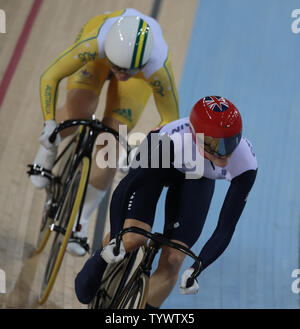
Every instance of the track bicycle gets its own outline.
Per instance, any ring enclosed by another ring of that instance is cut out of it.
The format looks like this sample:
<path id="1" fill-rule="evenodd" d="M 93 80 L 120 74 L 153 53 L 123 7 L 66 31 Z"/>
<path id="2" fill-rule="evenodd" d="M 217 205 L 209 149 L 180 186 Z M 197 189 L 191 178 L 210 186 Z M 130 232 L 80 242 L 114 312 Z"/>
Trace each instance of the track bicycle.
<path id="1" fill-rule="evenodd" d="M 34 164 L 29 166 L 28 175 L 41 175 L 49 179 L 49 183 L 46 189 L 46 200 L 44 206 L 36 249 L 36 253 L 41 253 L 45 247 L 50 236 L 51 232 L 55 232 L 54 238 L 45 270 L 39 297 L 39 303 L 42 304 L 46 301 L 52 289 L 64 256 L 67 244 L 72 236 L 72 231 L 76 220 L 76 231 L 80 231 L 80 217 L 84 201 L 90 173 L 93 148 L 97 137 L 100 132 L 104 132 L 111 133 L 121 145 L 125 147 L 128 156 L 131 149 L 127 142 L 115 130 L 108 127 L 94 117 L 90 120 L 67 120 L 60 123 L 49 138 L 49 142 L 54 142 L 56 137 L 59 132 L 70 127 L 80 126 L 77 132 L 59 154 L 51 171 Z M 83 245 L 89 252 L 89 247 L 87 241 L 83 241 Z"/>
<path id="2" fill-rule="evenodd" d="M 143 251 L 143 257 L 132 274 L 132 268 L 136 258 L 138 250 L 127 253 L 124 259 L 120 262 L 108 265 L 102 277 L 100 286 L 95 296 L 89 306 L 92 309 L 101 309 L 105 308 L 116 309 L 141 309 L 145 308 L 149 287 L 149 279 L 153 261 L 156 255 L 163 246 L 167 246 L 178 250 L 189 256 L 195 260 L 195 269 L 191 276 L 187 281 L 187 287 L 192 287 L 194 280 L 199 274 L 201 269 L 201 263 L 195 254 L 188 248 L 178 243 L 173 242 L 160 233 L 152 233 L 134 226 L 122 230 L 117 236 L 116 241 L 116 245 L 113 251 L 115 255 L 119 254 L 121 240 L 123 235 L 127 233 L 134 233 L 142 235 L 150 239 L 150 243 L 139 248 Z"/>

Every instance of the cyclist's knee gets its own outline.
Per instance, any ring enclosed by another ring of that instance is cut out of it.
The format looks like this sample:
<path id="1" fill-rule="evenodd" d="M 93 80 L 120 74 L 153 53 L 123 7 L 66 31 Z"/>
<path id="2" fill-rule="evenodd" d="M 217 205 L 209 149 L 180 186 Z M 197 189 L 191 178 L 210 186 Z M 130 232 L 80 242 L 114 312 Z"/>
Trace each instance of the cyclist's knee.
<path id="1" fill-rule="evenodd" d="M 145 237 L 141 236 L 137 236 L 136 234 L 129 233 L 125 235 L 122 240 L 123 240 L 124 245 L 126 252 L 129 252 L 143 245 L 147 242 L 147 239 Z"/>
<path id="2" fill-rule="evenodd" d="M 128 252 L 133 250 L 143 245 L 147 242 L 147 238 L 141 235 L 133 233 L 126 233 L 123 237 L 122 239 L 124 244 L 125 250 Z M 133 219 L 127 219 L 124 224 L 124 228 L 132 227 L 133 226 L 138 227 L 145 230 L 149 232 L 151 232 L 151 227 L 149 224 Z"/>
<path id="3" fill-rule="evenodd" d="M 97 108 L 99 98 L 97 94 L 92 91 L 84 89 L 70 89 L 67 94 L 67 98 L 66 102 L 65 107 L 68 113 L 69 119 L 75 118 L 90 119 L 95 112 Z"/>
<path id="4" fill-rule="evenodd" d="M 182 264 L 184 257 L 183 257 L 177 253 L 170 253 L 170 255 L 168 256 L 166 264 L 168 268 L 171 272 L 176 273 L 178 272 Z"/>
<path id="5" fill-rule="evenodd" d="M 109 242 L 110 240 L 110 233 L 111 232 L 107 233 L 102 242 L 103 249 Z"/>
<path id="6" fill-rule="evenodd" d="M 137 236 L 136 234 L 127 233 L 129 234 L 124 235 L 122 239 L 126 252 L 129 252 L 133 250 L 146 243 L 147 239 L 141 236 Z M 111 239 L 110 238 L 110 233 L 108 233 L 103 240 L 102 244 L 104 248 L 107 244 L 108 244 Z"/>
<path id="7" fill-rule="evenodd" d="M 101 149 L 105 147 L 105 156 L 108 157 L 108 154 L 114 154 L 109 152 L 115 152 L 115 157 L 117 160 L 119 157 L 119 147 L 117 147 L 117 143 L 114 137 L 111 135 L 111 143 L 107 138 L 107 133 L 100 133 L 96 141 L 96 152 L 100 151 Z M 105 125 L 121 134 L 125 133 L 125 131 L 120 130 L 119 126 L 123 124 L 122 123 L 114 118 L 110 117 L 104 117 L 102 121 Z M 106 162 L 109 159 L 105 159 Z M 128 132 L 129 131 L 126 127 L 127 131 Z"/>
<path id="8" fill-rule="evenodd" d="M 126 126 L 127 132 L 131 131 L 130 130 L 130 128 L 126 125 L 120 121 L 114 118 L 115 117 L 105 116 L 102 121 L 105 125 L 121 133 L 123 132 L 118 130 L 120 130 L 120 125 L 125 126 Z"/>
<path id="9" fill-rule="evenodd" d="M 160 270 L 170 274 L 171 275 L 177 275 L 179 271 L 185 257 L 185 255 L 181 252 L 177 250 L 170 248 L 165 248 L 166 251 L 162 253 L 159 265 Z"/>

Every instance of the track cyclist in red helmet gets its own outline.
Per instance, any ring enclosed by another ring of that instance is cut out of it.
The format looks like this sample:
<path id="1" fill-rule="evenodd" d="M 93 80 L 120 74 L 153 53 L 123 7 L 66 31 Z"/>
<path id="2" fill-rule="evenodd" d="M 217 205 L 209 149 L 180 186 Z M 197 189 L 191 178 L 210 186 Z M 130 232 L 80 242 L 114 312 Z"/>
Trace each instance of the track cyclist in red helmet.
<path id="1" fill-rule="evenodd" d="M 245 206 L 248 195 L 254 183 L 257 172 L 257 161 L 250 142 L 242 134 L 242 120 L 239 111 L 228 99 L 218 96 L 208 96 L 200 99 L 193 107 L 190 116 L 172 122 L 155 131 L 151 132 L 140 146 L 128 174 L 119 184 L 113 194 L 110 207 L 110 236 L 105 239 L 104 248 L 96 251 L 85 264 L 75 279 L 75 288 L 78 299 L 83 303 L 89 303 L 96 293 L 102 275 L 107 263 L 120 261 L 125 254 L 145 242 L 141 237 L 130 233 L 123 237 L 122 248 L 123 252 L 116 258 L 112 251 L 117 233 L 124 227 L 137 226 L 150 231 L 153 225 L 156 206 L 164 185 L 168 187 L 165 204 L 165 215 L 164 234 L 169 238 L 190 248 L 196 243 L 201 233 L 209 210 L 217 178 L 227 180 L 230 184 L 220 211 L 217 226 L 209 239 L 204 245 L 198 257 L 201 262 L 201 272 L 217 259 L 229 245 L 239 219 Z M 150 278 L 150 288 L 146 308 L 159 308 L 172 291 L 178 279 L 178 274 L 185 256 L 179 251 L 166 247 L 162 251 L 157 268 Z M 185 270 L 180 278 L 179 289 L 182 294 L 196 294 L 199 287 L 196 279 L 191 287 L 187 287 L 187 281 L 193 271 L 193 263 L 190 268 Z M 169 148 L 169 156 L 164 148 L 168 142 Z M 140 165 L 147 152 L 147 159 Z M 153 159 L 158 166 L 152 167 Z M 198 175 L 187 175 L 191 173 Z"/>

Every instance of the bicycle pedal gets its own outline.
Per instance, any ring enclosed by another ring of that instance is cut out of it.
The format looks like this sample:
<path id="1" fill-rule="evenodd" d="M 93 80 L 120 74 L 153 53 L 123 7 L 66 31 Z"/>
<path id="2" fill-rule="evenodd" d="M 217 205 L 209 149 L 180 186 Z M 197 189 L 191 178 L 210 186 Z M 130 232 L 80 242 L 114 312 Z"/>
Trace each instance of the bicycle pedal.
<path id="1" fill-rule="evenodd" d="M 83 238 L 77 237 L 73 234 L 75 233 L 73 231 L 69 240 L 69 242 L 74 242 L 79 244 L 85 249 L 87 253 L 90 253 L 90 247 L 88 242 L 88 238 L 87 237 Z"/>
<path id="2" fill-rule="evenodd" d="M 46 169 L 41 166 L 37 164 L 30 164 L 26 166 L 30 168 L 27 172 L 27 173 L 29 176 L 36 175 L 40 175 L 49 179 L 50 180 L 52 180 L 56 177 L 52 174 L 51 170 Z"/>
<path id="3" fill-rule="evenodd" d="M 50 230 L 53 231 L 61 233 L 64 235 L 65 235 L 66 231 L 65 229 L 61 227 L 54 224 L 53 224 L 51 225 L 50 226 Z"/>

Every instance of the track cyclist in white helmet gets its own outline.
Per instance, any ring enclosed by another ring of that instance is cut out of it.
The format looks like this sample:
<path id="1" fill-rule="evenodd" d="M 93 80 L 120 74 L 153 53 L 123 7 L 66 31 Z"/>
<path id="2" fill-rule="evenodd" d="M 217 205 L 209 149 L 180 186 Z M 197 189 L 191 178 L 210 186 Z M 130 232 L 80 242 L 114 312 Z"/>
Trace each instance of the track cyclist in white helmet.
<path id="1" fill-rule="evenodd" d="M 98 104 L 100 94 L 105 81 L 109 80 L 105 109 L 102 121 L 106 125 L 118 131 L 121 124 L 127 126 L 129 131 L 135 127 L 151 94 L 153 94 L 157 109 L 162 120 L 156 126 L 161 126 L 179 118 L 178 97 L 171 62 L 170 53 L 159 24 L 155 19 L 145 15 L 134 9 L 126 9 L 109 13 L 92 18 L 82 28 L 73 45 L 60 54 L 42 74 L 40 84 L 40 93 L 41 103 L 44 120 L 44 128 L 39 140 L 41 145 L 33 163 L 51 171 L 57 153 L 57 149 L 61 139 L 73 133 L 76 129 L 70 128 L 63 131 L 56 139 L 54 143 L 49 143 L 49 137 L 59 122 L 69 119 L 90 119 L 95 112 Z M 112 181 L 116 168 L 99 169 L 94 158 L 85 202 L 82 212 L 80 232 L 75 229 L 66 251 L 78 256 L 85 255 L 89 247 L 87 241 L 88 225 L 91 215 L 100 203 Z M 59 82 L 67 76 L 67 98 L 63 107 L 56 110 Z M 48 183 L 48 179 L 40 175 L 31 175 L 31 181 L 38 188 L 45 188 Z M 104 147 L 97 144 L 97 151 Z"/>

